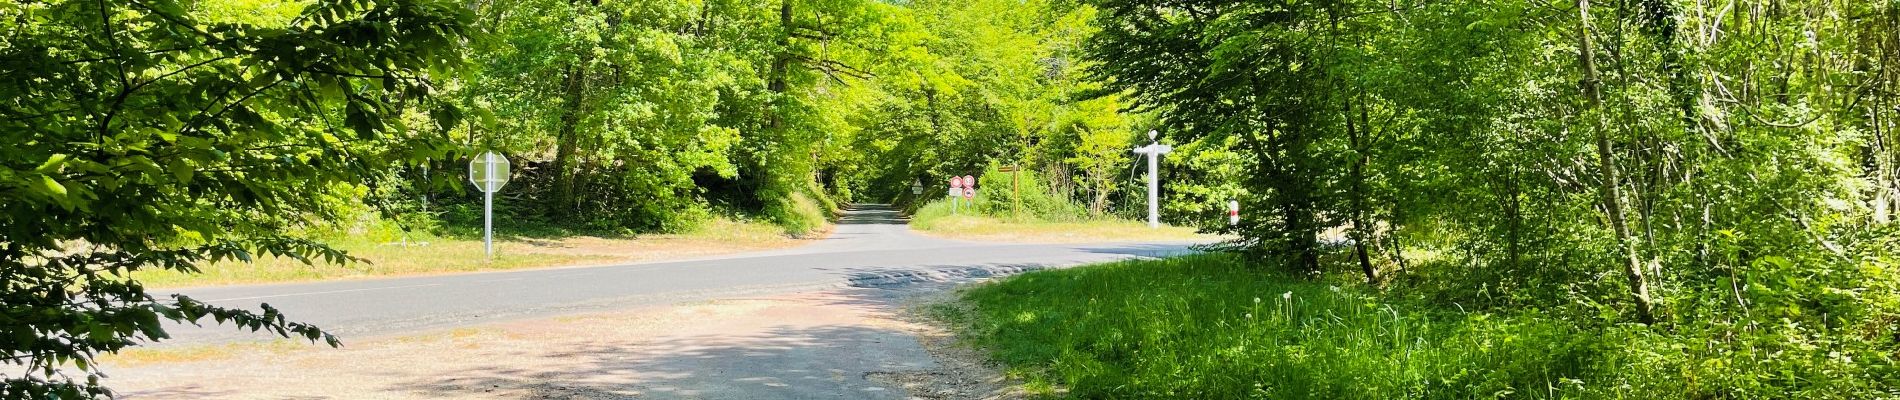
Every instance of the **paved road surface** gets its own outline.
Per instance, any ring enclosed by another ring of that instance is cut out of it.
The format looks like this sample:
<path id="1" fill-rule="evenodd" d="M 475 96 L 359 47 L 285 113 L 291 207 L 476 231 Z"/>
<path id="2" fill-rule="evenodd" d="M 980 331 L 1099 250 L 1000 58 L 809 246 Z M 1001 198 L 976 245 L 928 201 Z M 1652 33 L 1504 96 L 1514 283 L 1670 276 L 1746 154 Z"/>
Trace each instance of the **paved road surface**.
<path id="1" fill-rule="evenodd" d="M 1185 252 L 1187 243 L 1014 245 L 935 239 L 912 234 L 896 212 L 881 206 L 862 206 L 844 216 L 833 235 L 815 244 L 797 248 L 702 260 L 419 277 L 187 289 L 181 293 L 221 306 L 254 308 L 265 302 L 284 311 L 293 320 L 313 323 L 344 338 L 384 335 L 632 307 L 676 304 L 688 301 L 797 292 L 846 285 L 869 287 L 898 284 L 923 277 L 964 277 Z M 227 326 L 170 326 L 175 338 L 159 346 L 272 339 L 260 333 L 241 332 Z"/>

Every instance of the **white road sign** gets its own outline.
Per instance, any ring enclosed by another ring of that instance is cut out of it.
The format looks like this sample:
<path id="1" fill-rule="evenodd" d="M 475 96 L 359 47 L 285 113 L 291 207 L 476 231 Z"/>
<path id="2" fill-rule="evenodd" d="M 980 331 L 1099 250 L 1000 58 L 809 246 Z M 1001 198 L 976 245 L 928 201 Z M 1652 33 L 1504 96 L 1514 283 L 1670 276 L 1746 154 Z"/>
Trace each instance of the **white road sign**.
<path id="1" fill-rule="evenodd" d="M 470 161 L 470 181 L 480 190 L 486 193 L 498 192 L 511 178 L 511 162 L 503 156 L 493 151 L 489 151 L 479 155 Z"/>
<path id="2" fill-rule="evenodd" d="M 492 258 L 493 254 L 492 235 L 492 229 L 493 217 L 492 212 L 493 194 L 503 187 L 508 181 L 511 176 L 511 164 L 504 156 L 492 151 L 487 151 L 470 161 L 470 180 L 476 187 L 484 193 L 484 247 L 486 255 Z"/>

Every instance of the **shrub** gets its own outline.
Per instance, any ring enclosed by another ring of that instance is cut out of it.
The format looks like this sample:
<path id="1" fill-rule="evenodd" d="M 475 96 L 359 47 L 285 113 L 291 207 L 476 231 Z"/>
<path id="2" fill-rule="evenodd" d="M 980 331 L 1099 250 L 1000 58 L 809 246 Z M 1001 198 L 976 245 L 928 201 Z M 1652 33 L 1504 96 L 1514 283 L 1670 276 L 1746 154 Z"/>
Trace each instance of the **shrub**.
<path id="1" fill-rule="evenodd" d="M 1055 194 L 1045 186 L 1043 179 L 1030 169 L 1019 169 L 1013 172 L 999 172 L 999 164 L 992 163 L 978 178 L 978 192 L 973 204 L 976 211 L 985 215 L 1001 218 L 1058 222 L 1081 221 L 1089 218 L 1086 209 L 1063 196 Z"/>

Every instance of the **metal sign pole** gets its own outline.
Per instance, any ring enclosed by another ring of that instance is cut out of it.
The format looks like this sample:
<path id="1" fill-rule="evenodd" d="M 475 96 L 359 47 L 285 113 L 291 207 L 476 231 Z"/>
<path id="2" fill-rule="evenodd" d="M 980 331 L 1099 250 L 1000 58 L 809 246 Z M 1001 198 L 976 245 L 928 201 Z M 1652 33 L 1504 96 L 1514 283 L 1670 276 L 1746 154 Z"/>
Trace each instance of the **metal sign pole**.
<path id="1" fill-rule="evenodd" d="M 493 255 L 492 232 L 492 208 L 493 192 L 484 192 L 484 244 L 485 252 L 488 258 L 492 259 Z"/>
<path id="2" fill-rule="evenodd" d="M 484 252 L 491 261 L 494 253 L 493 240 L 493 195 L 508 182 L 511 167 L 506 157 L 492 151 L 481 154 L 470 160 L 469 173 L 469 181 L 484 193 L 483 200 L 483 234 Z"/>
<path id="3" fill-rule="evenodd" d="M 953 215 L 958 215 L 959 201 L 961 193 L 962 181 L 961 177 L 955 177 L 953 176 L 950 181 L 950 188 L 947 193 L 952 201 L 952 211 Z"/>
<path id="4" fill-rule="evenodd" d="M 484 153 L 486 174 L 484 185 L 484 244 L 485 252 L 488 258 L 492 259 L 493 255 L 492 230 L 492 206 L 494 190 L 489 190 L 488 185 L 492 184 L 496 177 L 495 166 L 494 153 Z"/>

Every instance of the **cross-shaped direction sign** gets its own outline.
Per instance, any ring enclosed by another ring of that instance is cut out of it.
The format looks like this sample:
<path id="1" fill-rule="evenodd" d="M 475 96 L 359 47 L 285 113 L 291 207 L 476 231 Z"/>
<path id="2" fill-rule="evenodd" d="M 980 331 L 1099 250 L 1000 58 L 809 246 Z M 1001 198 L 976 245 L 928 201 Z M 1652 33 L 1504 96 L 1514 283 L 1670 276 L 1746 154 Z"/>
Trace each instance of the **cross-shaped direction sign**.
<path id="1" fill-rule="evenodd" d="M 1150 145 L 1134 149 L 1134 153 L 1147 155 L 1148 177 L 1148 220 L 1151 228 L 1159 226 L 1158 219 L 1158 160 L 1160 156 L 1172 152 L 1172 146 L 1160 144 L 1156 141 L 1157 131 L 1151 130 L 1148 135 L 1152 141 Z"/>

